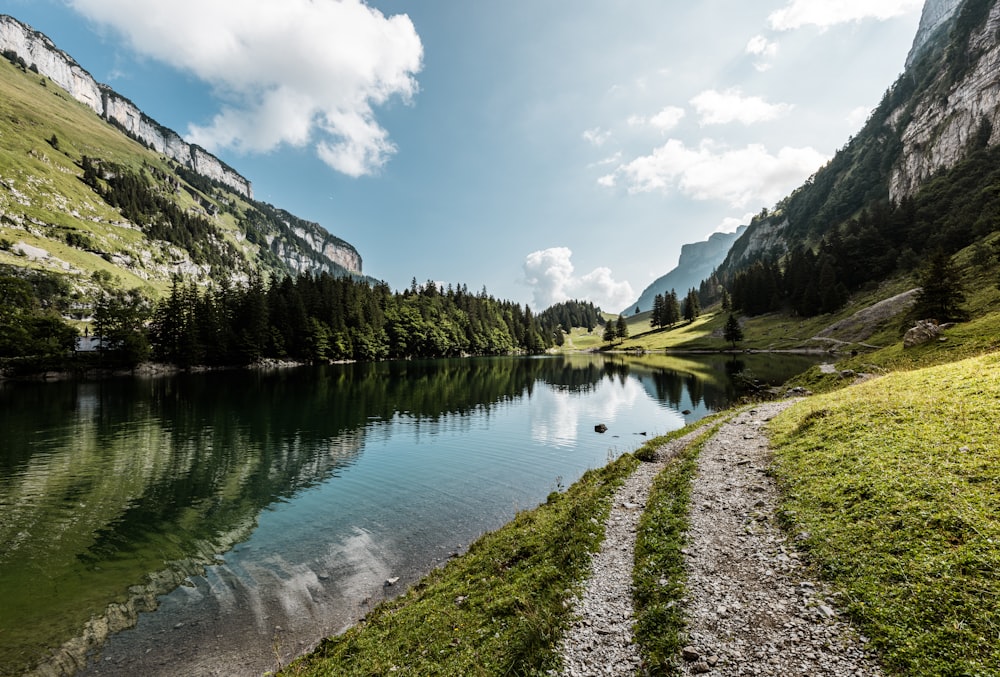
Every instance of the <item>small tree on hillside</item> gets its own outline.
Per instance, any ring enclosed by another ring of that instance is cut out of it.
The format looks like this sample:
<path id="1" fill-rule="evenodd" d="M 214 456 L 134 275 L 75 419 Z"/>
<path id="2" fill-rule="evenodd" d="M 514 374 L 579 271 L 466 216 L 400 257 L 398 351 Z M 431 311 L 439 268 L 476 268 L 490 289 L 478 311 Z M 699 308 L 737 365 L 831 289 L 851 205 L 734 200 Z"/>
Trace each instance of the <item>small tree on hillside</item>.
<path id="1" fill-rule="evenodd" d="M 744 338 L 744 334 L 739 322 L 731 312 L 729 315 L 723 331 L 725 340 L 731 342 L 733 349 L 736 349 L 736 343 L 742 341 Z"/>
<path id="2" fill-rule="evenodd" d="M 966 320 L 969 314 L 960 307 L 965 300 L 958 271 L 947 254 L 939 249 L 931 258 L 927 267 L 922 273 L 920 279 L 921 287 L 917 294 L 914 312 L 921 319 L 935 319 L 941 322 Z"/>
<path id="3" fill-rule="evenodd" d="M 676 291 L 672 289 L 669 294 L 665 296 L 662 322 L 662 326 L 672 327 L 680 321 L 682 316 L 680 305 Z"/>
<path id="4" fill-rule="evenodd" d="M 653 306 L 650 318 L 650 325 L 655 328 L 663 326 L 664 312 L 664 298 L 662 294 L 658 293 L 654 298 Z"/>
<path id="5" fill-rule="evenodd" d="M 623 340 L 628 337 L 629 334 L 627 325 L 625 319 L 622 314 L 617 320 L 615 330 L 615 334 L 618 339 Z"/>
<path id="6" fill-rule="evenodd" d="M 610 343 L 614 342 L 617 336 L 615 323 L 608 321 L 605 324 L 602 338 L 604 342 Z"/>

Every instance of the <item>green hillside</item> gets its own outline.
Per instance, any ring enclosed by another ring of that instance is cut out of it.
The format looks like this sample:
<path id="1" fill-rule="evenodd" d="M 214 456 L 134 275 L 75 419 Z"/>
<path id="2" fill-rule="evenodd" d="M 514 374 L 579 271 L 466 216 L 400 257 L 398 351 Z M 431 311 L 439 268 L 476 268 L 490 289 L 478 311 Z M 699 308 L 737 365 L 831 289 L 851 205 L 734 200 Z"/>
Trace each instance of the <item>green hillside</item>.
<path id="1" fill-rule="evenodd" d="M 295 273 L 283 255 L 292 251 L 297 259 L 314 260 L 317 268 L 340 274 L 352 272 L 325 259 L 302 240 L 301 232 L 357 255 L 350 245 L 272 205 L 249 201 L 221 184 L 199 175 L 144 146 L 98 116 L 49 80 L 4 58 L 0 62 L 0 264 L 49 271 L 67 278 L 78 293 L 89 297 L 101 287 L 140 288 L 149 296 L 159 296 L 176 273 L 197 281 L 246 279 L 256 273 Z"/>

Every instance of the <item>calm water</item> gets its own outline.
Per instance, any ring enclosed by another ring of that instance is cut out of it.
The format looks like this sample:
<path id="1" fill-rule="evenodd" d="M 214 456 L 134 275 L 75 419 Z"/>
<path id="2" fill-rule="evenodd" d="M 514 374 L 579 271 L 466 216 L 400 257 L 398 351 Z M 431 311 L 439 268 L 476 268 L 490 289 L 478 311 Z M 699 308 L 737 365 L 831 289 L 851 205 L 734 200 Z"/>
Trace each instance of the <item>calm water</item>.
<path id="1" fill-rule="evenodd" d="M 43 674 L 215 674 L 259 674 L 347 626 L 385 596 L 392 595 L 490 530 L 596 467 L 643 442 L 728 405 L 734 394 L 724 357 L 677 361 L 660 355 L 634 359 L 576 356 L 409 362 L 55 383 L 5 383 L 0 391 L 0 674 L 19 674 L 41 662 Z M 741 356 L 755 376 L 778 382 L 810 365 L 808 357 Z M 604 436 L 593 431 L 599 422 L 609 426 Z"/>

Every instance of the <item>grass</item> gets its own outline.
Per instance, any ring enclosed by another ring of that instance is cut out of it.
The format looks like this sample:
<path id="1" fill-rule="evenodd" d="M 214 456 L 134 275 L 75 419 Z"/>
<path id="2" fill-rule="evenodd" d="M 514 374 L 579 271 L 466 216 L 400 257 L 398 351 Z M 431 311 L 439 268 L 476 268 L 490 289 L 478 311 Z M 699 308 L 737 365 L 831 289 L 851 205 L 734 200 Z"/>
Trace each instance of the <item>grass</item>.
<path id="1" fill-rule="evenodd" d="M 1000 439 L 995 421 L 1000 397 L 1000 355 L 990 355 L 941 366 L 892 374 L 856 387 L 811 398 L 771 422 L 776 450 L 775 472 L 783 492 L 782 513 L 788 529 L 807 536 L 803 546 L 820 571 L 846 594 L 847 608 L 891 672 L 908 675 L 1000 675 Z"/>
<path id="2" fill-rule="evenodd" d="M 682 550 L 687 529 L 691 484 L 697 465 L 697 457 L 704 443 L 718 429 L 716 425 L 680 451 L 655 480 L 638 528 L 633 575 L 633 594 L 635 605 L 635 635 L 645 667 L 645 674 L 656 675 L 674 674 L 678 654 L 684 643 L 685 618 L 683 602 L 686 580 Z M 662 445 L 669 437 L 650 441 L 651 445 Z"/>
<path id="3" fill-rule="evenodd" d="M 312 654 L 289 665 L 282 675 L 540 675 L 559 666 L 555 648 L 563 631 L 571 623 L 572 609 L 567 602 L 581 587 L 589 570 L 590 558 L 603 541 L 603 527 L 614 491 L 640 462 L 628 453 L 602 469 L 590 471 L 563 493 L 552 493 L 546 503 L 534 510 L 520 513 L 510 524 L 477 540 L 466 554 L 432 573 L 403 596 L 379 605 L 365 620 L 342 635 L 325 640 Z"/>
<path id="4" fill-rule="evenodd" d="M 120 212 L 110 207 L 81 180 L 82 170 L 78 164 L 84 154 L 138 170 L 145 166 L 173 175 L 168 159 L 126 136 L 52 82 L 32 72 L 22 72 L 5 59 L 0 59 L 0 217 L 0 239 L 13 244 L 20 242 L 48 251 L 55 259 L 32 262 L 0 247 L 0 263 L 66 273 L 64 262 L 80 274 L 69 273 L 75 285 L 91 286 L 87 279 L 96 271 L 110 271 L 116 284 L 129 288 L 139 287 L 156 296 L 170 287 L 170 262 L 178 258 L 178 251 L 165 243 L 148 240 L 139 230 L 119 224 L 124 220 Z M 151 276 L 148 280 L 109 263 L 99 255 L 66 244 L 66 236 L 71 233 L 84 237 L 102 252 L 138 257 L 145 254 L 160 267 L 147 269 Z M 235 217 L 227 213 L 214 218 L 229 240 L 239 247 Z M 185 189 L 175 198 L 182 209 L 201 208 Z M 247 203 L 231 193 L 237 209 L 247 209 Z M 58 148 L 49 142 L 54 135 L 58 140 Z"/>

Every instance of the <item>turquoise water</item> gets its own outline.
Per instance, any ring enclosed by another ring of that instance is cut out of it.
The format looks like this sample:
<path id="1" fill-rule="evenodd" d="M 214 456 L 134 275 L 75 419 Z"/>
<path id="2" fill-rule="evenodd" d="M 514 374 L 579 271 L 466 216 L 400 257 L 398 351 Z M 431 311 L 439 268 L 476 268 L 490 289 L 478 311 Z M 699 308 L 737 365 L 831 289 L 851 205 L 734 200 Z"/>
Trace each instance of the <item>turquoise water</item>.
<path id="1" fill-rule="evenodd" d="M 98 382 L 10 383 L 0 386 L 0 516 L 0 674 L 18 674 L 40 662 L 54 672 L 93 674 L 259 674 L 349 624 L 384 597 L 391 596 L 475 539 L 576 480 L 583 472 L 727 404 L 734 395 L 723 359 L 709 358 L 697 370 L 664 357 L 631 360 L 574 356 L 427 361 L 113 379 Z M 810 362 L 762 357 L 750 370 L 781 380 Z M 593 431 L 598 422 L 609 427 L 604 435 Z"/>

